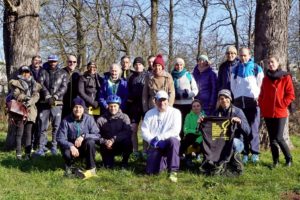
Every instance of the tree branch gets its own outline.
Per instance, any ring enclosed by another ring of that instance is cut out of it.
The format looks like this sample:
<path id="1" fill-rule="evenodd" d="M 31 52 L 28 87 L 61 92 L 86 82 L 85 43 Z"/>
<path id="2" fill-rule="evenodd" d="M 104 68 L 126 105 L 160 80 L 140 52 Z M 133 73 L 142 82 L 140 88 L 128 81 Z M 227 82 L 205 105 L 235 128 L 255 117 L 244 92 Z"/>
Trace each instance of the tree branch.
<path id="1" fill-rule="evenodd" d="M 4 2 L 6 6 L 11 12 L 15 12 L 16 13 L 18 9 L 18 7 L 13 5 L 11 1 L 9 0 L 4 0 Z"/>

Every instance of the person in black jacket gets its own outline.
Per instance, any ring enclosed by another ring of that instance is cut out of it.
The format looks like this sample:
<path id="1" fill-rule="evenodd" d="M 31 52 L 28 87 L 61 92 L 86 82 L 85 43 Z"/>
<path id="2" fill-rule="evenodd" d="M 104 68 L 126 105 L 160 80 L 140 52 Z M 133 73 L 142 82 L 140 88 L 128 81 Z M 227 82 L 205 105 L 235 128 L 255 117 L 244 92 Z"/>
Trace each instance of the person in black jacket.
<path id="1" fill-rule="evenodd" d="M 100 130 L 101 135 L 105 142 L 104 144 L 100 144 L 100 151 L 102 158 L 103 163 L 105 167 L 110 168 L 114 168 L 114 159 L 115 155 L 120 154 L 122 155 L 122 167 L 126 168 L 128 164 L 128 160 L 130 155 L 132 151 L 131 132 L 130 120 L 128 116 L 120 110 L 121 98 L 116 95 L 111 95 L 107 98 L 108 108 L 108 112 L 107 112 L 97 119 L 97 124 Z"/>
<path id="2" fill-rule="evenodd" d="M 102 79 L 98 73 L 97 72 L 97 67 L 95 63 L 90 61 L 87 65 L 87 70 L 84 74 L 80 76 L 78 83 L 78 91 L 79 95 L 85 102 L 88 108 L 88 113 L 96 117 L 100 115 L 100 111 L 99 104 L 97 100 L 99 98 L 99 94 L 98 93 L 100 90 Z M 99 113 L 95 113 L 98 109 Z"/>
<path id="3" fill-rule="evenodd" d="M 73 55 L 69 55 L 67 58 L 67 66 L 62 69 L 63 70 L 66 72 L 67 76 L 67 90 L 64 96 L 63 101 L 62 115 L 62 119 L 66 116 L 70 114 L 72 111 L 72 102 L 74 98 L 78 96 L 78 82 L 80 74 L 79 70 L 76 68 L 77 64 L 77 58 Z"/>
<path id="4" fill-rule="evenodd" d="M 144 114 L 143 110 L 142 99 L 141 97 L 143 93 L 143 89 L 145 82 L 145 76 L 146 78 L 148 72 L 144 71 L 144 62 L 143 58 L 137 56 L 134 60 L 133 65 L 135 69 L 130 77 L 128 81 L 128 96 L 127 107 L 129 118 L 130 116 L 132 131 L 133 156 L 134 154 L 135 158 L 139 158 L 140 157 L 140 153 L 138 151 L 138 138 L 137 136 L 139 124 Z M 146 142 L 144 142 L 142 156 L 145 157 L 146 153 L 147 146 L 148 146 Z"/>
<path id="5" fill-rule="evenodd" d="M 62 70 L 60 68 L 58 64 L 58 57 L 55 55 L 50 55 L 48 58 L 48 62 L 44 64 L 39 81 L 42 86 L 40 101 L 41 106 L 41 110 L 39 114 L 40 133 L 39 148 L 35 153 L 35 155 L 40 156 L 44 156 L 46 151 L 49 150 L 46 148 L 47 140 L 47 131 L 49 123 L 49 120 L 51 120 L 52 128 L 52 144 L 51 153 L 56 156 L 57 152 L 57 147 L 56 134 L 60 124 L 61 120 L 61 116 L 63 101 L 63 97 L 67 89 L 67 74 Z"/>

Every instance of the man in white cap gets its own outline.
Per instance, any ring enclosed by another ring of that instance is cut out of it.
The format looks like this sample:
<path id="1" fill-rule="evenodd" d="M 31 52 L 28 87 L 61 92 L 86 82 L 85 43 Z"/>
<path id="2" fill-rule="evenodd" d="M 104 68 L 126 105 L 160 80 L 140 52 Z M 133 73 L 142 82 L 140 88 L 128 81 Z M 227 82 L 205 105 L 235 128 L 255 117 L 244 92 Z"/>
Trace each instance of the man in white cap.
<path id="1" fill-rule="evenodd" d="M 177 182 L 177 173 L 179 166 L 180 161 L 179 156 L 180 137 L 179 135 L 181 127 L 181 114 L 179 110 L 170 106 L 169 105 L 168 100 L 169 96 L 165 91 L 161 90 L 156 93 L 155 97 L 155 101 L 156 107 L 153 108 L 146 113 L 141 129 L 143 138 L 150 146 L 147 153 L 147 157 L 146 172 L 149 174 L 155 174 L 167 168 L 169 173 L 169 177 L 172 182 Z"/>

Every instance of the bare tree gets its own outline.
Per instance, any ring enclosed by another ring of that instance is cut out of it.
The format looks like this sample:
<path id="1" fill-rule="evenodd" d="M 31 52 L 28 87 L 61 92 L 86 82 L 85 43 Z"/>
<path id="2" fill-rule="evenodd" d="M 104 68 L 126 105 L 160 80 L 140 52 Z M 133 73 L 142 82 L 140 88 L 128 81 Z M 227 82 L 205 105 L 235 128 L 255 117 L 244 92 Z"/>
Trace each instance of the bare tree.
<path id="1" fill-rule="evenodd" d="M 197 55 L 197 59 L 202 53 L 202 46 L 203 38 L 204 24 L 207 17 L 208 8 L 209 2 L 208 0 L 197 0 L 197 1 L 201 6 L 203 9 L 203 14 L 201 18 L 199 27 L 198 36 L 198 44 Z"/>
<path id="2" fill-rule="evenodd" d="M 150 28 L 151 30 L 150 34 L 151 40 L 151 54 L 155 55 L 156 53 L 157 55 L 157 30 L 158 12 L 158 4 L 159 0 L 151 0 L 151 21 Z"/>
<path id="3" fill-rule="evenodd" d="M 26 1 L 10 0 L 4 0 L 5 6 L 4 14 L 3 33 L 3 41 L 4 49 L 6 64 L 6 72 L 8 77 L 17 69 L 22 65 L 30 64 L 31 57 L 39 53 L 39 42 L 40 38 L 39 29 L 40 20 L 39 15 L 40 4 L 39 0 Z"/>

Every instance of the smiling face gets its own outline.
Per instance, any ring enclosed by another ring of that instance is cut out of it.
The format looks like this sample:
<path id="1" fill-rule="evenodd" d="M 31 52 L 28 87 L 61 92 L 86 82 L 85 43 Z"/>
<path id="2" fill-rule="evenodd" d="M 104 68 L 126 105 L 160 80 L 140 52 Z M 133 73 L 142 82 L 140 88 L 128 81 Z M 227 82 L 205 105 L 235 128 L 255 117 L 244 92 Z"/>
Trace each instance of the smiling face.
<path id="1" fill-rule="evenodd" d="M 198 115 L 199 115 L 201 111 L 201 107 L 202 108 L 200 103 L 196 101 L 192 103 L 192 112 L 193 112 Z"/>
<path id="2" fill-rule="evenodd" d="M 136 72 L 142 72 L 144 69 L 144 65 L 141 63 L 135 63 L 134 67 Z"/>
<path id="3" fill-rule="evenodd" d="M 162 65 L 160 64 L 156 64 L 154 65 L 153 66 L 153 73 L 154 75 L 158 75 L 162 73 L 163 69 Z"/>
<path id="4" fill-rule="evenodd" d="M 126 57 L 121 60 L 121 65 L 123 70 L 129 70 L 130 68 L 131 63 L 129 58 Z"/>
<path id="5" fill-rule="evenodd" d="M 162 98 L 159 99 L 155 101 L 156 103 L 156 105 L 158 109 L 160 112 L 164 112 L 166 111 L 169 104 L 168 101 L 168 99 Z"/>
<path id="6" fill-rule="evenodd" d="M 230 98 L 226 97 L 227 96 L 220 95 L 218 99 L 220 106 L 224 109 L 230 108 L 229 107 L 231 103 Z"/>
<path id="7" fill-rule="evenodd" d="M 274 57 L 270 57 L 268 60 L 268 69 L 272 71 L 276 71 L 278 69 L 279 65 L 279 64 L 278 60 Z"/>
<path id="8" fill-rule="evenodd" d="M 184 67 L 183 63 L 178 62 L 177 64 L 176 62 L 174 69 L 179 72 L 181 72 L 184 68 Z"/>
<path id="9" fill-rule="evenodd" d="M 84 112 L 84 107 L 80 105 L 75 105 L 73 108 L 73 114 L 75 118 L 76 119 L 80 119 L 82 116 Z"/>
<path id="10" fill-rule="evenodd" d="M 32 66 L 36 69 L 40 68 L 42 61 L 43 60 L 39 57 L 34 57 L 36 58 L 32 59 Z"/>
<path id="11" fill-rule="evenodd" d="M 92 74 L 96 74 L 97 72 L 97 68 L 95 64 L 92 64 L 87 67 L 89 73 Z"/>
<path id="12" fill-rule="evenodd" d="M 237 56 L 235 52 L 228 51 L 227 53 L 226 51 L 226 60 L 229 61 L 234 61 Z"/>
<path id="13" fill-rule="evenodd" d="M 24 71 L 23 70 L 22 74 L 21 74 L 24 79 L 28 79 L 32 76 L 31 75 L 30 71 L 26 71 L 28 70 Z"/>
<path id="14" fill-rule="evenodd" d="M 77 64 L 77 60 L 75 56 L 71 55 L 72 56 L 68 56 L 68 62 L 67 60 L 68 64 L 69 65 L 67 65 L 70 71 L 72 71 L 76 68 Z"/>
<path id="15" fill-rule="evenodd" d="M 112 116 L 113 115 L 114 115 L 118 113 L 120 105 L 119 107 L 119 104 L 115 103 L 111 103 L 108 105 L 108 109 Z"/>

